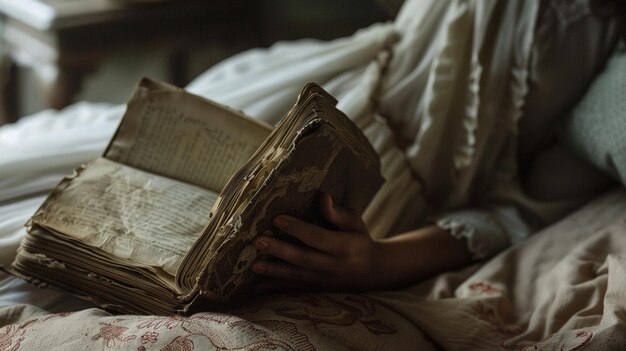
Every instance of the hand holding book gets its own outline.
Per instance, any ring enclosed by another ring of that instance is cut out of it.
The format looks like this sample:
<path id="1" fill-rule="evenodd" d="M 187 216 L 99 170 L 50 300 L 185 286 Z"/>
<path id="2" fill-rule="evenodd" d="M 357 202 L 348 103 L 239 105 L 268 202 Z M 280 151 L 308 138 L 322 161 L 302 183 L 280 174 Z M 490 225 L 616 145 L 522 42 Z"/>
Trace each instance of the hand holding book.
<path id="1" fill-rule="evenodd" d="M 466 242 L 455 238 L 437 226 L 428 226 L 387 238 L 377 240 L 372 238 L 360 216 L 354 211 L 334 205 L 330 195 L 324 192 L 320 198 L 320 210 L 327 222 L 336 228 L 332 230 L 288 216 L 277 216 L 273 223 L 284 233 L 294 237 L 306 245 L 295 245 L 272 237 L 258 236 L 254 242 L 255 247 L 265 254 L 279 258 L 282 262 L 267 260 L 256 260 L 252 266 L 252 270 L 271 279 L 261 281 L 256 288 L 257 292 L 283 292 L 287 290 L 308 291 L 347 291 L 358 292 L 394 289 L 419 282 L 441 272 L 466 266 L 472 261 Z"/>
<path id="2" fill-rule="evenodd" d="M 352 210 L 334 206 L 331 196 L 324 192 L 320 197 L 320 210 L 327 222 L 337 229 L 330 230 L 294 217 L 282 215 L 275 218 L 274 223 L 279 230 L 286 234 L 294 237 L 306 245 L 293 244 L 276 238 L 260 235 L 254 241 L 255 247 L 263 253 L 279 258 L 282 262 L 267 260 L 258 260 L 251 266 L 254 272 L 275 279 L 263 281 L 257 286 L 257 291 L 310 290 L 326 290 L 359 291 L 377 289 L 380 280 L 372 277 L 372 273 L 378 271 L 379 244 L 371 238 L 364 223 L 358 213 Z"/>

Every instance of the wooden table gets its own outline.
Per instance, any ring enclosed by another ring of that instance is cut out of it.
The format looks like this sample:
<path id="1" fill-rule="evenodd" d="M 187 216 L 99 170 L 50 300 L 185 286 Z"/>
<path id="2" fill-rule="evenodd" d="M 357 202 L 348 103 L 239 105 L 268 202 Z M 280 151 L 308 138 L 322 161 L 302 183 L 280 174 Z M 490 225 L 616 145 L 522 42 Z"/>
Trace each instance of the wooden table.
<path id="1" fill-rule="evenodd" d="M 95 70 L 107 56 L 120 50 L 134 50 L 138 52 L 143 49 L 164 48 L 170 53 L 170 83 L 185 85 L 185 57 L 190 50 L 201 45 L 218 42 L 228 45 L 238 45 L 243 48 L 261 44 L 253 6 L 247 1 L 188 0 L 134 1 L 124 0 L 0 0 L 0 11 L 3 15 L 0 47 L 2 51 L 0 83 L 0 123 L 13 121 L 19 116 L 18 105 L 18 84 L 16 71 L 17 65 L 32 68 L 40 81 L 46 106 L 59 109 L 71 103 L 79 90 L 85 75 Z"/>

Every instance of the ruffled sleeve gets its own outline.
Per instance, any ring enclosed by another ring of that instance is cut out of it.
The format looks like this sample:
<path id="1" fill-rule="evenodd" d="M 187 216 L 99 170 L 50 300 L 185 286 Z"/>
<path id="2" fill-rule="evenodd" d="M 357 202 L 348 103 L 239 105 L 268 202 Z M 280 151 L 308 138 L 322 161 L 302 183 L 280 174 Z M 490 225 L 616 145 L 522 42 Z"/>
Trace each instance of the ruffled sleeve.
<path id="1" fill-rule="evenodd" d="M 487 207 L 454 211 L 443 214 L 436 221 L 437 226 L 449 232 L 454 238 L 466 240 L 468 249 L 472 256 L 476 260 L 487 258 L 501 251 L 512 244 L 520 242 L 529 236 L 536 228 L 528 223 L 530 222 L 523 218 L 518 208 L 513 205 L 499 205 Z"/>

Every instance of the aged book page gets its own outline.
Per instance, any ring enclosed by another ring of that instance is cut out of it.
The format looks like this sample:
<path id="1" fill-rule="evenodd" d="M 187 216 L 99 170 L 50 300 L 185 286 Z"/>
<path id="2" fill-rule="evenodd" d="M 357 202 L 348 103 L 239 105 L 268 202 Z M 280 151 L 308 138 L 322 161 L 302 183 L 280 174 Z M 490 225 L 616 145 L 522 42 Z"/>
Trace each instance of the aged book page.
<path id="1" fill-rule="evenodd" d="M 219 192 L 234 173 L 248 160 L 270 133 L 271 127 L 246 117 L 237 112 L 164 84 L 143 79 L 129 103 L 127 111 L 115 137 L 105 155 L 109 159 L 154 173 L 166 176 Z"/>
<path id="2" fill-rule="evenodd" d="M 117 257 L 131 260 L 138 263 L 162 268 L 169 274 L 174 275 L 183 257 L 196 240 L 209 220 L 209 214 L 218 194 L 209 190 L 138 170 L 106 159 L 100 158 L 79 169 L 75 177 L 64 180 L 55 190 L 33 218 L 34 223 L 79 240 L 87 244 L 101 249 Z"/>

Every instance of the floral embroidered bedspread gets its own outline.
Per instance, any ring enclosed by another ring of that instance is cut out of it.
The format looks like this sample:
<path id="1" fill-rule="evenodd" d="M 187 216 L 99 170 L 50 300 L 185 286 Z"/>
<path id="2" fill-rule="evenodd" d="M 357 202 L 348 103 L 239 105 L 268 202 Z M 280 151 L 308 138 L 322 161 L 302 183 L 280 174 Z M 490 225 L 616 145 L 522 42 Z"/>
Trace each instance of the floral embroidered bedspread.
<path id="1" fill-rule="evenodd" d="M 27 305 L 20 305 L 0 310 L 3 318 L 23 318 L 21 322 L 4 326 L 0 331 L 0 351 L 31 350 L 43 350 L 51 346 L 69 350 L 89 350 L 93 349 L 146 351 L 153 350 L 349 350 L 411 349 L 416 345 L 424 345 L 426 350 L 432 349 L 431 344 L 411 322 L 375 300 L 366 296 L 335 294 L 301 294 L 280 296 L 255 302 L 230 314 L 209 312 L 195 314 L 188 317 L 174 316 L 114 316 L 98 309 L 90 309 L 74 312 L 50 314 Z"/>
<path id="2" fill-rule="evenodd" d="M 344 350 L 609 350 L 626 349 L 626 191 L 618 190 L 601 197 L 568 217 L 485 263 L 439 276 L 427 282 L 402 290 L 358 295 L 313 293 L 267 296 L 240 306 L 226 313 L 206 312 L 187 317 L 111 315 L 95 308 L 53 314 L 29 305 L 16 305 L 0 309 L 0 351 L 55 349 L 59 350 Z"/>

